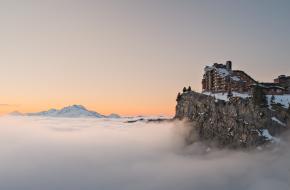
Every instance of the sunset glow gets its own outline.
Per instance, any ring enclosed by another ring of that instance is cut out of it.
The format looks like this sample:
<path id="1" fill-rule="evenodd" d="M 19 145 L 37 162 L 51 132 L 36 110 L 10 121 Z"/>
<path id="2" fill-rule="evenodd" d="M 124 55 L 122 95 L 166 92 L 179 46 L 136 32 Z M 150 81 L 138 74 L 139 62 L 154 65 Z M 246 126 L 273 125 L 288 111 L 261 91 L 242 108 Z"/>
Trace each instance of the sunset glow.
<path id="1" fill-rule="evenodd" d="M 73 104 L 81 104 L 91 109 L 104 114 L 115 113 L 123 115 L 156 114 L 173 115 L 176 95 L 185 86 L 191 85 L 193 89 L 199 91 L 201 87 L 202 72 L 204 65 L 231 60 L 236 68 L 246 70 L 260 81 L 269 81 L 280 74 L 290 73 L 289 61 L 290 55 L 288 51 L 290 47 L 289 3 L 285 1 L 265 1 L 258 3 L 258 1 L 161 1 L 74 1 L 67 1 L 5 1 L 0 1 L 0 15 L 1 29 L 0 33 L 1 97 L 0 113 L 4 114 L 13 111 L 30 112 L 62 107 Z"/>

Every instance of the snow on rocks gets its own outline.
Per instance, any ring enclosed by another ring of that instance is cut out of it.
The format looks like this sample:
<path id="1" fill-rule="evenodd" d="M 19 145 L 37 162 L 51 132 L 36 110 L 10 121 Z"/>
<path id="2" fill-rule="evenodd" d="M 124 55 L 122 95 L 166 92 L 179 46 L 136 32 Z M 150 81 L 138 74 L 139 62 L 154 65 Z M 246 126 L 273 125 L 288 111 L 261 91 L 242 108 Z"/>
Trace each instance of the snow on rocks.
<path id="1" fill-rule="evenodd" d="M 286 124 L 282 122 L 278 119 L 275 117 L 270 118 L 273 120 L 271 121 L 274 121 L 281 125 L 286 127 Z"/>
<path id="2" fill-rule="evenodd" d="M 272 136 L 268 130 L 269 129 L 256 129 L 251 131 L 255 131 L 257 132 L 259 136 L 263 136 L 267 141 L 271 141 L 273 143 L 279 143 L 281 140 L 279 138 Z"/>
<path id="3" fill-rule="evenodd" d="M 265 140 L 268 140 L 272 142 L 279 143 L 280 141 L 280 139 L 272 136 L 269 132 L 268 129 L 261 129 L 261 133 L 262 131 L 261 135 L 267 139 Z"/>
<path id="4" fill-rule="evenodd" d="M 279 104 L 281 104 L 284 108 L 288 108 L 290 103 L 290 95 L 288 94 L 284 94 L 286 95 L 273 95 L 274 97 L 274 103 Z M 221 93 L 203 92 L 203 94 L 214 97 L 219 100 L 229 101 L 228 94 L 227 92 Z M 238 97 L 246 99 L 246 98 L 250 98 L 252 96 L 248 93 L 246 93 L 232 92 L 233 96 L 234 97 Z M 272 95 L 266 95 L 269 107 L 271 104 Z"/>
<path id="5" fill-rule="evenodd" d="M 219 100 L 229 101 L 228 94 L 229 93 L 215 93 L 207 92 L 203 92 L 203 94 L 214 97 Z M 233 97 L 238 97 L 243 98 L 245 99 L 250 97 L 251 96 L 247 93 L 243 93 L 233 92 L 232 91 Z"/>
<path id="6" fill-rule="evenodd" d="M 288 94 L 284 94 L 286 95 L 274 95 L 273 94 L 274 98 L 273 102 L 277 104 L 281 104 L 284 108 L 288 108 L 289 107 L 290 99 L 290 95 Z M 268 105 L 272 105 L 271 104 L 272 95 L 267 95 Z"/>

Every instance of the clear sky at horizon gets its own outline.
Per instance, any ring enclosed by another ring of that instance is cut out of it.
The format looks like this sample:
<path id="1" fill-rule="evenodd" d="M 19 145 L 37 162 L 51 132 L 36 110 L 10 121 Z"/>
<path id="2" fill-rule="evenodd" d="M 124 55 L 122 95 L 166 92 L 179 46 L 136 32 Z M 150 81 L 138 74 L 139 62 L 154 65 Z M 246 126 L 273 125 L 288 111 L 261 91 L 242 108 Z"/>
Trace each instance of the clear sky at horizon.
<path id="1" fill-rule="evenodd" d="M 231 59 L 234 69 L 244 70 L 259 81 L 270 81 L 275 77 L 281 74 L 290 74 L 290 1 L 284 0 L 192 0 L 146 0 L 114 0 L 93 1 L 89 0 L 0 0 L 0 54 L 1 76 L 0 114 L 16 110 L 27 112 L 46 110 L 53 107 L 58 108 L 72 104 L 81 104 L 93 110 L 106 114 L 113 112 L 125 115 L 154 114 L 163 114 L 170 115 L 174 114 L 176 94 L 185 86 L 191 85 L 193 89 L 200 91 L 203 67 L 216 62 L 223 63 Z"/>

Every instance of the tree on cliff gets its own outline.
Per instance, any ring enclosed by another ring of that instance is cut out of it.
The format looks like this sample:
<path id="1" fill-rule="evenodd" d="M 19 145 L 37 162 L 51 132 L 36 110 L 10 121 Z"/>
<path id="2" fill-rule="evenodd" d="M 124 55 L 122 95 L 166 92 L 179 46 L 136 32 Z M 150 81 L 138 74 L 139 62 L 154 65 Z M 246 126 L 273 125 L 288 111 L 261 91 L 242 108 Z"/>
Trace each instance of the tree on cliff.
<path id="1" fill-rule="evenodd" d="M 181 95 L 182 94 L 178 93 L 176 101 L 179 101 L 181 97 Z"/>
<path id="2" fill-rule="evenodd" d="M 185 86 L 183 89 L 183 92 L 184 94 L 187 90 Z"/>
<path id="3" fill-rule="evenodd" d="M 254 85 L 253 92 L 253 100 L 254 104 L 258 105 L 259 106 L 263 107 L 267 106 L 267 98 L 264 92 L 263 91 L 262 87 L 261 87 L 257 85 L 255 87 Z"/>
<path id="4" fill-rule="evenodd" d="M 275 96 L 272 95 L 271 98 L 271 104 L 274 104 L 275 102 Z"/>
<path id="5" fill-rule="evenodd" d="M 232 91 L 228 91 L 227 97 L 229 98 L 233 97 L 233 95 Z"/>
<path id="6" fill-rule="evenodd" d="M 193 91 L 192 90 L 190 85 L 187 90 L 189 92 Z"/>

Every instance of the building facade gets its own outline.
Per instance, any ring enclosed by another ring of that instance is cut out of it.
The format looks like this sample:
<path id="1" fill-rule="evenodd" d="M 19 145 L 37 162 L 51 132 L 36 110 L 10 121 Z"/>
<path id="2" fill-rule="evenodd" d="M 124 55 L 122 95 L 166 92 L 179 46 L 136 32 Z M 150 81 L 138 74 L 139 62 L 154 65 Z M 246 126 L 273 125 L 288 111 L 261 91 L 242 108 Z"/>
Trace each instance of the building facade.
<path id="1" fill-rule="evenodd" d="M 273 95 L 286 94 L 290 94 L 290 76 L 286 77 L 285 75 L 280 75 L 278 78 L 274 79 L 274 83 L 260 83 L 255 80 L 245 72 L 240 70 L 232 70 L 232 61 L 227 61 L 226 64 L 221 64 L 215 63 L 211 66 L 206 66 L 204 69 L 204 73 L 202 81 L 202 92 L 221 93 L 232 92 L 247 93 L 251 93 L 253 86 L 257 85 L 262 88 L 265 94 Z"/>
<path id="2" fill-rule="evenodd" d="M 204 73 L 202 81 L 202 88 L 203 92 L 210 92 L 214 93 L 225 92 L 233 91 L 242 93 L 249 92 L 250 92 L 251 86 L 252 85 L 257 83 L 257 82 L 244 72 L 239 70 L 232 70 L 232 63 L 233 62 L 229 61 L 225 64 L 220 64 L 216 63 L 211 66 L 206 66 L 204 70 Z"/>
<path id="3" fill-rule="evenodd" d="M 286 92 L 286 93 L 290 94 L 290 76 L 282 75 L 278 76 L 275 80 L 274 78 L 274 83 L 277 84 L 278 84 L 283 87 L 285 88 Z"/>

